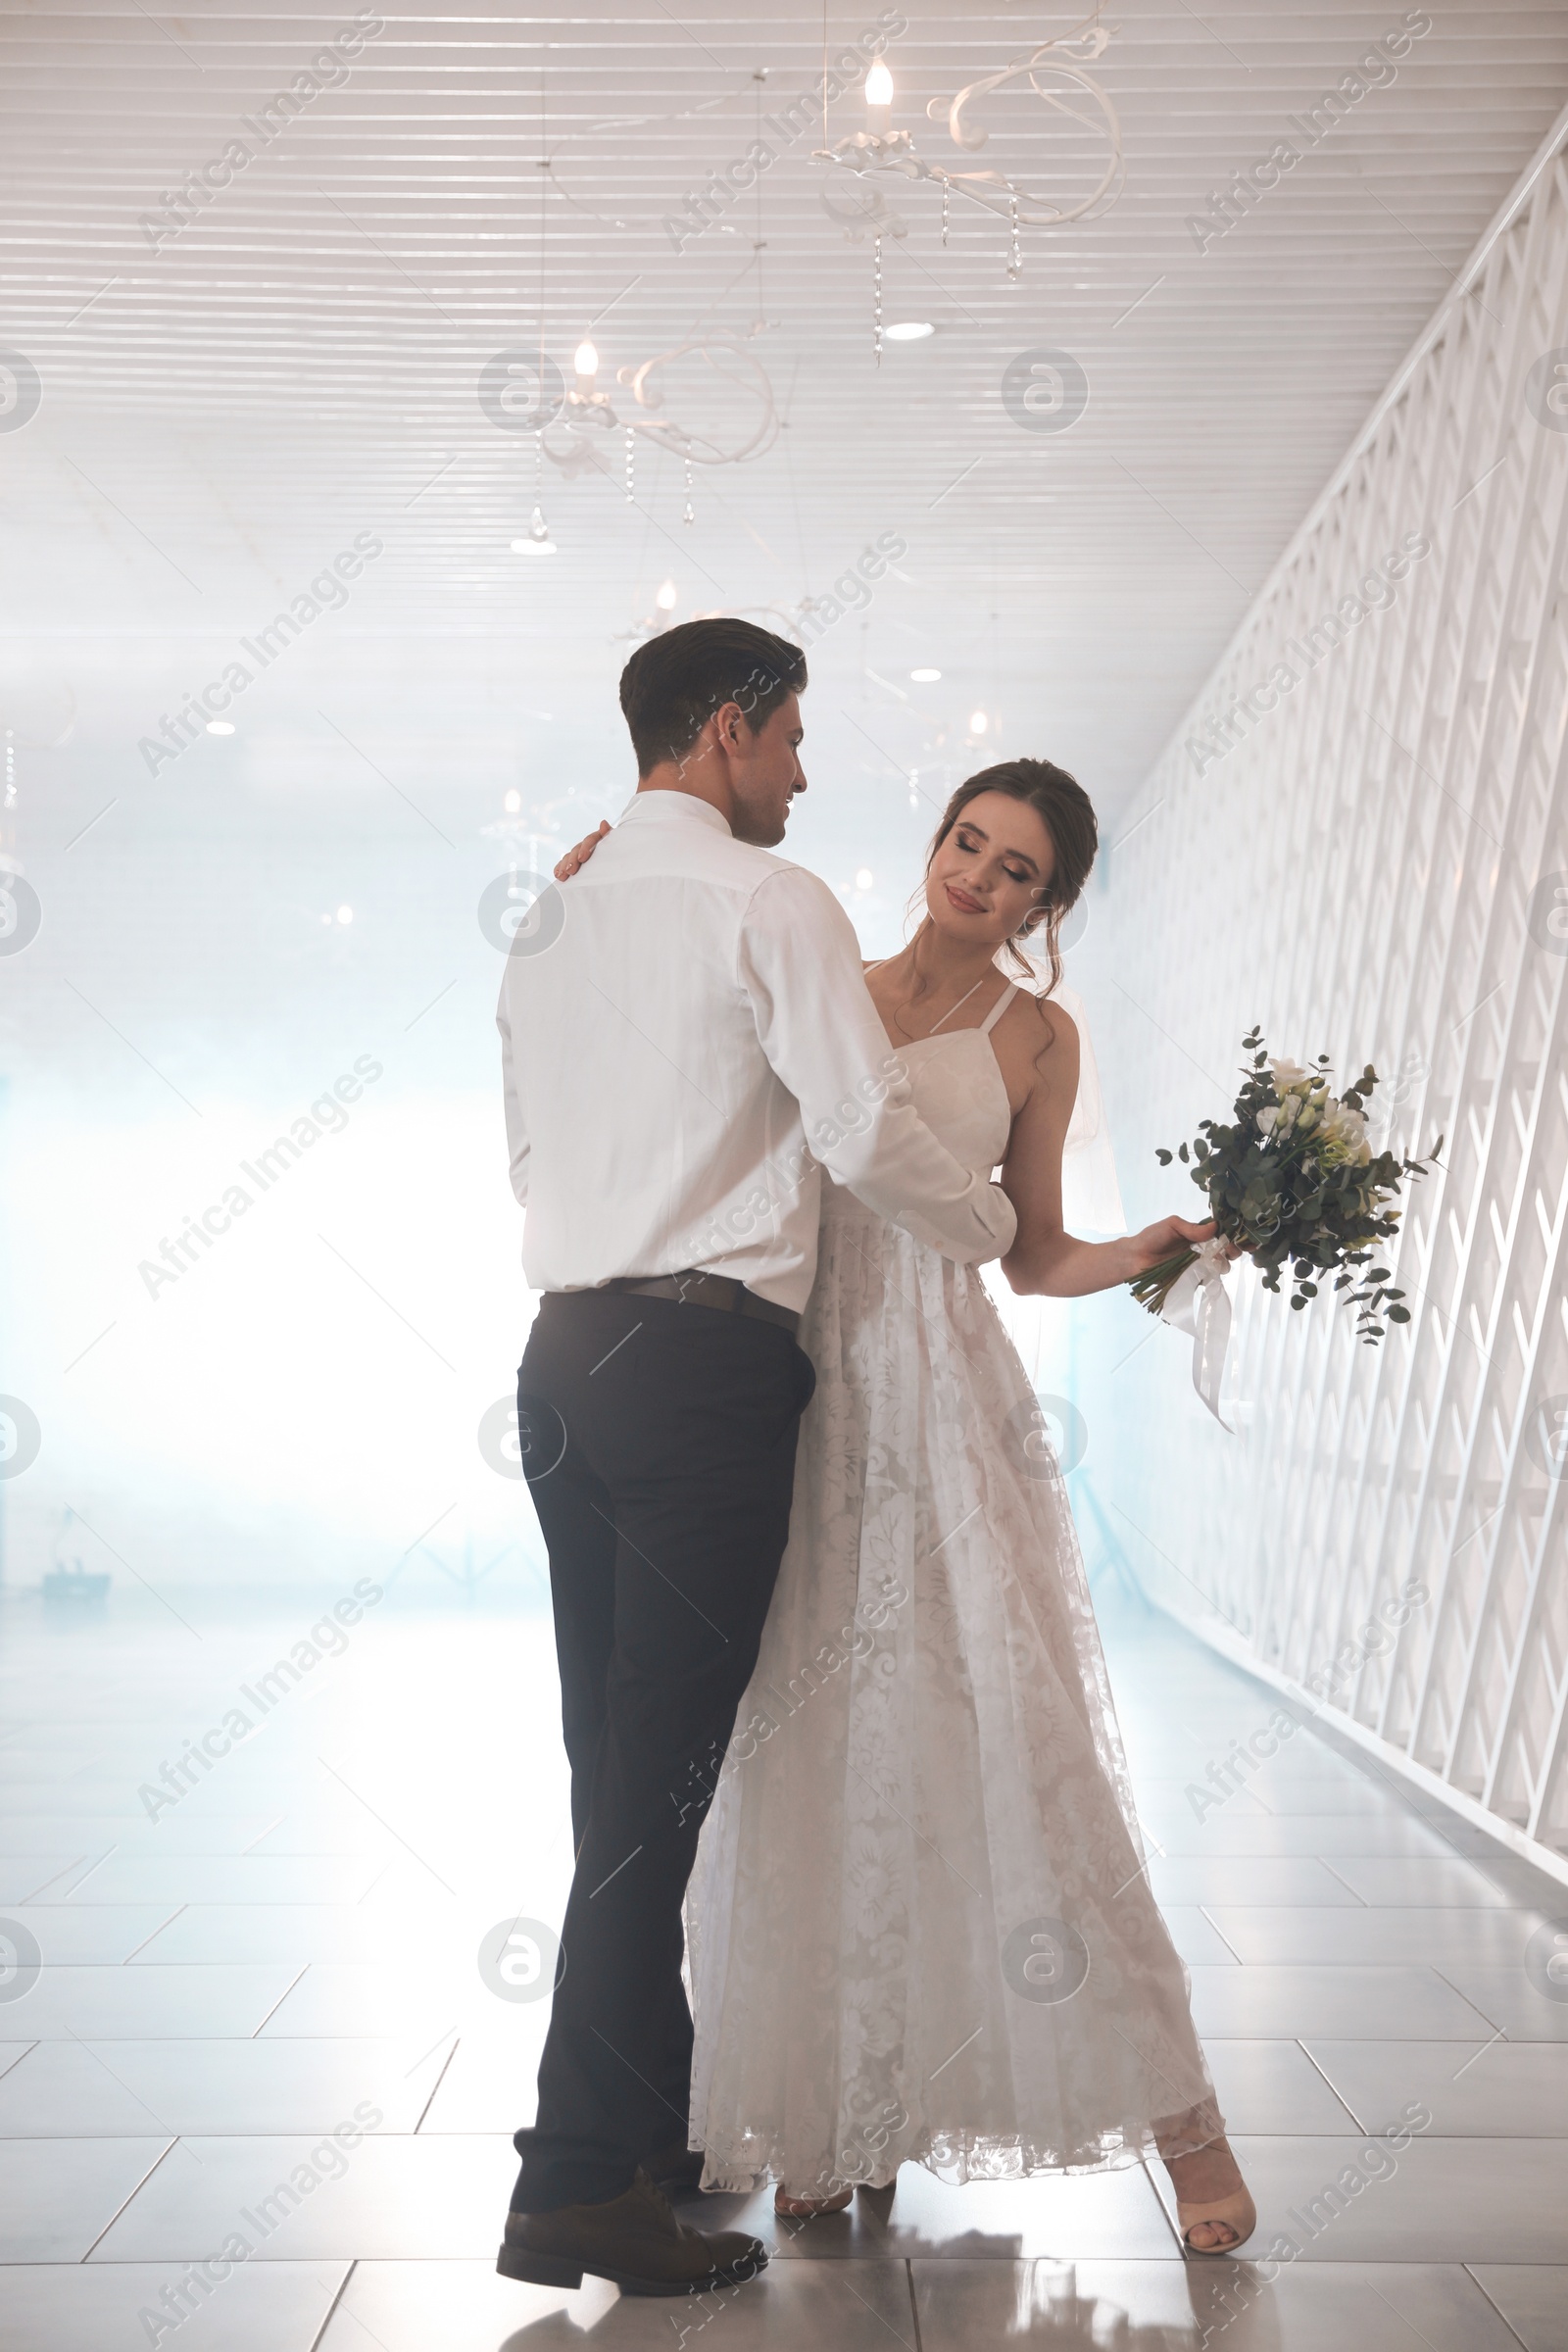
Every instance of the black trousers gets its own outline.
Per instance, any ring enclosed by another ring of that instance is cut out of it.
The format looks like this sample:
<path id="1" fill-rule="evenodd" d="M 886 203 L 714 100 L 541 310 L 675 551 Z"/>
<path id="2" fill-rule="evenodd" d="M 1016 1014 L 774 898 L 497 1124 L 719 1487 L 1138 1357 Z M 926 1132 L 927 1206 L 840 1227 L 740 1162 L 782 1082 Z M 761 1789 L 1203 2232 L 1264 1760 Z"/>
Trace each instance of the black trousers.
<path id="1" fill-rule="evenodd" d="M 647 2154 L 687 2138 L 693 2027 L 682 1982 L 682 1898 L 739 1700 L 751 1676 L 787 1535 L 799 1420 L 815 1385 L 810 1361 L 782 1326 L 707 1307 L 607 1291 L 546 1295 L 517 1376 L 523 1465 L 548 1546 L 576 1856 L 534 2125 L 514 2134 L 522 2165 L 512 2206 L 527 2213 L 619 2196 Z"/>

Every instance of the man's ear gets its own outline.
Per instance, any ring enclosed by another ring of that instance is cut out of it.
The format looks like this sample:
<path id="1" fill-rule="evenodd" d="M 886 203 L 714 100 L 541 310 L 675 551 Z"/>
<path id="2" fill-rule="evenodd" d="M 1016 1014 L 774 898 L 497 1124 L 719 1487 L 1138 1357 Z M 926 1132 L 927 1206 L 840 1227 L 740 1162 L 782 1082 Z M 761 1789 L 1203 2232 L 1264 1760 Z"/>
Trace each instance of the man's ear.
<path id="1" fill-rule="evenodd" d="M 739 704 L 732 702 L 720 707 L 715 715 L 717 733 L 727 748 L 737 752 L 744 750 L 751 731 Z"/>

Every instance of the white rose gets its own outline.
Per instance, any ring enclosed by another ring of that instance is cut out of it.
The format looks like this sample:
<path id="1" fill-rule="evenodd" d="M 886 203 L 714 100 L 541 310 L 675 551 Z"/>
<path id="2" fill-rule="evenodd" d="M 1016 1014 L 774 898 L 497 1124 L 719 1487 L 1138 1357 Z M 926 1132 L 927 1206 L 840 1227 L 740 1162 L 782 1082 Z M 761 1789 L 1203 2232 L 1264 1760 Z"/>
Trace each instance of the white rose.
<path id="1" fill-rule="evenodd" d="M 1259 1108 L 1256 1114 L 1255 1123 L 1259 1132 L 1266 1137 L 1272 1133 L 1280 1114 L 1277 1105 L 1266 1105 Z"/>
<path id="2" fill-rule="evenodd" d="M 1359 1147 L 1364 1143 L 1366 1135 L 1366 1122 L 1363 1113 L 1331 1097 L 1323 1107 L 1323 1131 L 1327 1137 L 1348 1147 Z"/>

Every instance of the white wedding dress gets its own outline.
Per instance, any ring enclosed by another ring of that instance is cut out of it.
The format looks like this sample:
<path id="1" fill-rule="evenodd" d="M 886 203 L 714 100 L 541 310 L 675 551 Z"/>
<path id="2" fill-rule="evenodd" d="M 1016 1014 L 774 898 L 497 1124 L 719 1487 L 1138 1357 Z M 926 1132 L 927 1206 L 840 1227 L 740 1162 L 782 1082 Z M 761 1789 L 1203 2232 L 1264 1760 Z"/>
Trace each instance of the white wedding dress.
<path id="1" fill-rule="evenodd" d="M 817 1391 L 802 1426 L 790 1535 L 753 1683 L 741 1704 L 687 1897 L 688 1947 L 696 2034 L 690 2141 L 706 2150 L 705 2187 L 748 2190 L 769 2177 L 804 2196 L 852 2180 L 880 2186 L 913 2159 L 952 2181 L 1101 2168 L 1154 2152 L 1154 2121 L 1167 2153 L 1200 2144 L 1224 2129 L 1189 2011 L 1189 1982 L 1151 1893 L 1107 1679 L 1066 1494 L 1024 1370 L 977 1270 L 945 1260 L 825 1179 L 819 1268 L 800 1336 L 817 1370 Z M 988 1033 L 1010 991 L 985 1027 L 940 1033 L 903 1049 L 918 1109 L 957 1157 L 988 1176 L 1002 1158 L 1010 1126 L 1008 1099 Z"/>

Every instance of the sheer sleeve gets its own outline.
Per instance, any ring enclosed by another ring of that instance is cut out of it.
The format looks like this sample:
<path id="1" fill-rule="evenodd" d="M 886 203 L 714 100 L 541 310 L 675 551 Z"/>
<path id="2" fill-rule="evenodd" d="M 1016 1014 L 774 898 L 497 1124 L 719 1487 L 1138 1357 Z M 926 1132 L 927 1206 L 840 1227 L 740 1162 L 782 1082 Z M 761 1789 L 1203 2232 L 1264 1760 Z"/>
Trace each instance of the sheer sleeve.
<path id="1" fill-rule="evenodd" d="M 1076 1101 L 1064 1141 L 1062 1162 L 1062 1205 L 1064 1226 L 1069 1233 L 1103 1236 L 1124 1235 L 1127 1226 L 1087 1014 L 1081 995 L 1063 983 L 1053 994 L 1079 1030 L 1080 1071 Z"/>

